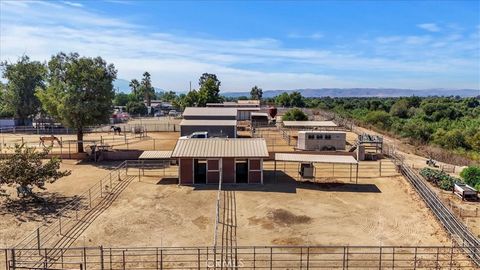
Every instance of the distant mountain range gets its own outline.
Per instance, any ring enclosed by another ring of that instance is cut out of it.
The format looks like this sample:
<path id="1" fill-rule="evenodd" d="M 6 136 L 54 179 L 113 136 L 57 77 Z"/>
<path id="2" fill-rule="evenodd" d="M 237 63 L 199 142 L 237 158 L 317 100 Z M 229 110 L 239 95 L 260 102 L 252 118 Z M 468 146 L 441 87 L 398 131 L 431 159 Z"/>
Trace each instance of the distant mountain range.
<path id="1" fill-rule="evenodd" d="M 263 97 L 273 97 L 285 92 L 300 91 L 304 97 L 324 97 L 328 96 L 333 97 L 383 97 L 416 96 L 459 96 L 463 97 L 480 96 L 480 89 L 446 89 L 442 88 L 434 89 L 423 89 L 419 90 L 411 89 L 381 88 L 321 88 L 317 89 L 307 89 L 285 90 L 263 90 Z M 118 79 L 114 82 L 114 86 L 119 92 L 130 93 L 129 81 L 122 79 Z M 230 97 L 249 96 L 249 92 L 245 91 L 246 92 L 237 91 L 239 92 L 221 92 L 221 94 Z M 156 92 L 164 91 L 162 88 L 155 87 Z M 187 91 L 176 91 L 180 93 Z"/>
<path id="2" fill-rule="evenodd" d="M 459 96 L 463 97 L 480 96 L 480 90 L 470 89 L 426 89 L 422 90 L 406 89 L 382 88 L 323 88 L 319 89 L 308 89 L 286 90 L 263 90 L 263 97 L 273 97 L 285 92 L 299 91 L 303 96 L 308 97 L 383 97 L 416 96 Z M 250 94 L 246 92 L 228 92 L 222 94 L 229 97 L 247 96 Z"/>

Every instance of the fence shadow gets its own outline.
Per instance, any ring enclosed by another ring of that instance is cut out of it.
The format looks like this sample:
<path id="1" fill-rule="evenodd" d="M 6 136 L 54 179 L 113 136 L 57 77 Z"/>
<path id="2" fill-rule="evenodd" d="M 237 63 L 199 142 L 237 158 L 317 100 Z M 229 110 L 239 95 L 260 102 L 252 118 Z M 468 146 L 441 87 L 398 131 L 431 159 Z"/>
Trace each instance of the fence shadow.
<path id="1" fill-rule="evenodd" d="M 178 177 L 163 177 L 155 184 L 160 185 L 177 185 L 179 181 Z"/>
<path id="2" fill-rule="evenodd" d="M 65 206 L 80 198 L 76 196 L 65 196 L 59 193 L 53 192 L 44 192 L 42 193 L 38 193 L 34 196 L 36 197 L 11 199 L 9 198 L 0 205 L 0 216 L 12 215 L 18 220 L 22 222 L 31 221 L 44 221 L 47 219 L 56 217 Z M 77 207 L 80 208 L 87 207 L 82 203 Z"/>
<path id="3" fill-rule="evenodd" d="M 281 171 L 277 171 L 277 176 L 275 180 L 272 174 L 264 175 L 264 184 L 224 184 L 222 187 L 223 190 L 230 191 L 264 192 L 285 193 L 296 193 L 298 189 L 305 189 L 332 192 L 372 193 L 381 193 L 381 190 L 374 184 L 358 184 L 350 183 L 322 182 L 302 181 L 298 181 Z M 218 190 L 218 184 L 200 184 L 191 186 L 196 190 Z"/>
<path id="4" fill-rule="evenodd" d="M 77 165 L 75 166 L 87 165 L 96 167 L 108 170 L 113 170 L 117 168 L 122 162 L 123 161 L 102 161 L 96 162 L 86 159 L 84 159 L 75 164 Z"/>

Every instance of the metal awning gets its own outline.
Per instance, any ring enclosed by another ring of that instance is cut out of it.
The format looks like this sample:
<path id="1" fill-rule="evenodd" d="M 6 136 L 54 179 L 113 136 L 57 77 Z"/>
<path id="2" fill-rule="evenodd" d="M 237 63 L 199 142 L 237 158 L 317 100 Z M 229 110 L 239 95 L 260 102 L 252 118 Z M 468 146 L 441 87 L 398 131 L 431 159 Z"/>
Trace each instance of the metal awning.
<path id="1" fill-rule="evenodd" d="M 286 127 L 337 127 L 337 123 L 336 125 L 333 121 L 283 121 L 283 125 Z"/>
<path id="2" fill-rule="evenodd" d="M 170 159 L 172 154 L 172 151 L 145 151 L 140 155 L 139 159 Z"/>
<path id="3" fill-rule="evenodd" d="M 358 164 L 358 161 L 354 157 L 345 155 L 327 155 L 307 154 L 285 153 L 275 153 L 275 161 L 299 162 L 327 163 L 346 164 Z"/>
<path id="4" fill-rule="evenodd" d="M 189 138 L 191 139 L 179 139 L 172 154 L 172 157 L 179 158 L 214 158 L 225 157 L 248 158 L 264 158 L 269 157 L 266 141 L 262 138 L 220 138 L 198 139 Z"/>

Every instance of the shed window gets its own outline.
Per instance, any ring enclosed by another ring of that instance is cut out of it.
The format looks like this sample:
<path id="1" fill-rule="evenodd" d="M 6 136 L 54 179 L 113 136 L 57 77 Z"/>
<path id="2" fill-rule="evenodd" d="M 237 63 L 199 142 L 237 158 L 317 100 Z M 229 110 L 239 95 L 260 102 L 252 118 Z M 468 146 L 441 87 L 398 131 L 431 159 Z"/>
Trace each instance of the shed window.
<path id="1" fill-rule="evenodd" d="M 323 135 L 319 134 L 321 135 L 316 135 L 316 139 L 321 139 L 319 140 L 323 139 Z"/>
<path id="2" fill-rule="evenodd" d="M 310 134 L 310 135 L 307 136 L 308 139 L 315 139 L 315 136 Z"/>
<path id="3" fill-rule="evenodd" d="M 327 140 L 331 140 L 331 135 L 325 135 L 325 139 Z"/>

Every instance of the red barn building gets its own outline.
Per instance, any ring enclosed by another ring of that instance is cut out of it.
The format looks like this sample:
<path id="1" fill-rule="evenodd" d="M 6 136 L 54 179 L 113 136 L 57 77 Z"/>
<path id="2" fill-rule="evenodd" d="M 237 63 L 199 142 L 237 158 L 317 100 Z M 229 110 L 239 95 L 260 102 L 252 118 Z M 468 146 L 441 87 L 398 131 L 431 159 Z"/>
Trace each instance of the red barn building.
<path id="1" fill-rule="evenodd" d="M 212 138 L 210 139 L 182 139 L 178 140 L 171 157 L 179 160 L 179 184 L 183 185 L 196 184 L 218 184 L 220 180 L 224 183 L 240 183 L 263 184 L 263 159 L 269 157 L 265 139 L 261 138 Z"/>

